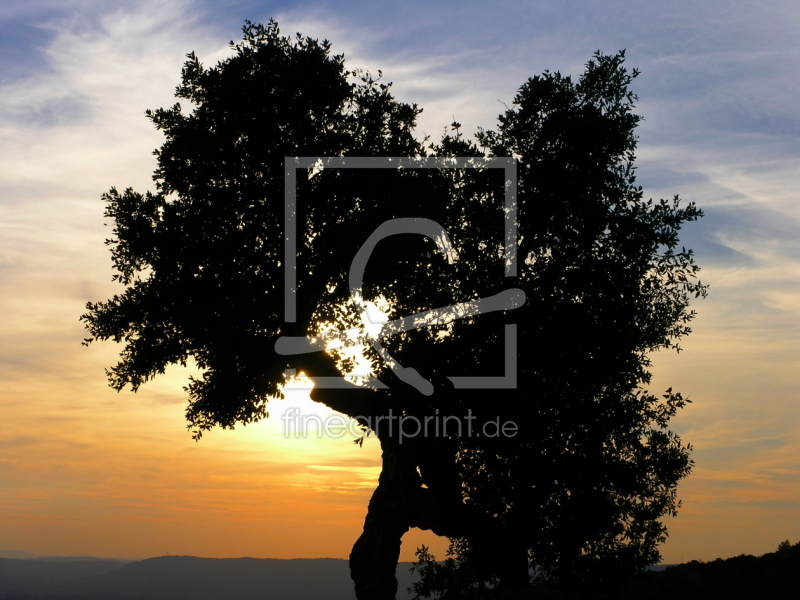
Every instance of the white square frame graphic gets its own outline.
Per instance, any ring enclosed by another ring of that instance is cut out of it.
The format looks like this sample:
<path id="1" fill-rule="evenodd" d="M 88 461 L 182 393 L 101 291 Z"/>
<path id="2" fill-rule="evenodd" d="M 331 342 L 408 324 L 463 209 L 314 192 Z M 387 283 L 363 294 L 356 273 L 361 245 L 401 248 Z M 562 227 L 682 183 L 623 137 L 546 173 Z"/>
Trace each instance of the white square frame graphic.
<path id="1" fill-rule="evenodd" d="M 517 241 L 517 179 L 516 160 L 512 157 L 480 158 L 476 157 L 285 157 L 284 195 L 285 199 L 284 226 L 284 283 L 285 303 L 284 320 L 288 323 L 296 323 L 297 259 L 297 170 L 311 168 L 332 169 L 504 169 L 504 234 L 505 277 L 516 277 L 518 272 Z M 448 377 L 456 389 L 512 389 L 517 387 L 517 325 L 506 324 L 504 334 L 504 376 Z M 313 377 L 315 387 L 326 388 L 342 388 L 351 386 L 343 377 Z M 374 378 L 369 385 L 385 389 L 386 385 Z M 295 369 L 287 369 L 286 376 L 295 375 Z"/>

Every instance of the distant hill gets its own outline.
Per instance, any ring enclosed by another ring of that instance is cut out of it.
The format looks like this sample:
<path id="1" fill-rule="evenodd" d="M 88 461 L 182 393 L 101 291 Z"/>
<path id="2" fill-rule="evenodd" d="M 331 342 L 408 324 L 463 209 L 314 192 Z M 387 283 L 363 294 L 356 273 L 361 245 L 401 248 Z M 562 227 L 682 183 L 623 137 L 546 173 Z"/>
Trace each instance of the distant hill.
<path id="1" fill-rule="evenodd" d="M 111 560 L 88 557 L 41 557 L 24 553 L 15 553 L 28 558 L 0 558 L 0 600 L 355 600 L 347 561 L 339 559 L 214 559 L 178 556 L 159 557 L 140 561 Z M 800 586 L 800 543 L 793 545 L 784 541 L 778 551 L 758 557 L 746 555 L 705 563 L 697 561 L 649 571 L 626 586 L 618 596 L 618 600 L 711 600 L 722 598 L 727 600 L 795 597 Z M 413 579 L 409 569 L 413 563 L 399 563 L 397 571 L 399 585 L 397 598 L 406 600 L 411 597 L 406 591 Z M 531 596 L 540 600 L 564 600 L 568 597 L 550 588 L 533 590 Z"/>
<path id="2" fill-rule="evenodd" d="M 0 559 L 0 600 L 12 600 L 32 598 L 66 598 L 65 593 L 81 593 L 84 584 L 120 569 L 127 563 L 123 561 L 102 559 L 74 560 L 67 559 L 55 560 L 39 557 L 33 559 Z"/>
<path id="3" fill-rule="evenodd" d="M 213 559 L 177 556 L 169 556 L 137 561 L 125 561 L 98 559 L 80 560 L 0 559 L 0 600 L 220 600 L 355 600 L 347 561 L 339 559 Z M 397 572 L 399 581 L 398 598 L 406 598 L 406 590 L 411 584 L 410 563 L 399 563 Z"/>

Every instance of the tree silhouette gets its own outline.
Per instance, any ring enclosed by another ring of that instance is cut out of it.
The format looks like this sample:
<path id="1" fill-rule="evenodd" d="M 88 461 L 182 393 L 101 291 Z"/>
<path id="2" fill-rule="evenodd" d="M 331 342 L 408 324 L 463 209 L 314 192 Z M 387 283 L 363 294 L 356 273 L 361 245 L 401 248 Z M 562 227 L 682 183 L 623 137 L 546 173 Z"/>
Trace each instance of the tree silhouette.
<path id="1" fill-rule="evenodd" d="M 394 576 L 402 535 L 414 525 L 451 538 L 505 588 L 527 586 L 529 559 L 556 575 L 594 572 L 597 565 L 617 564 L 623 572 L 654 562 L 666 529 L 657 519 L 678 509 L 674 486 L 689 470 L 688 450 L 665 427 L 684 399 L 670 390 L 662 399 L 646 392 L 650 350 L 674 346 L 689 330 L 688 297 L 704 295 L 690 251 L 677 251 L 679 227 L 701 215 L 694 205 L 645 201 L 633 178 L 636 118 L 622 55 L 594 57 L 579 83 L 549 72 L 527 82 L 495 132 L 480 132 L 477 145 L 462 138 L 458 124 L 427 150 L 412 134 L 419 108 L 395 101 L 388 85 L 364 72 L 345 70 L 343 55 L 331 55 L 328 41 L 283 37 L 273 21 L 266 26 L 247 23 L 232 56 L 207 69 L 190 53 L 175 95 L 184 103 L 146 113 L 167 140 L 157 152 L 156 192 L 111 189 L 104 197 L 114 225 L 111 253 L 124 292 L 105 302 L 89 303 L 83 319 L 93 339 L 124 342 L 120 362 L 108 371 L 112 387 L 135 389 L 171 364 L 193 360 L 204 374 L 188 384 L 187 419 L 196 439 L 215 425 L 229 428 L 266 417 L 268 399 L 280 396 L 288 367 L 305 373 L 317 384 L 310 397 L 354 418 L 381 440 L 383 468 L 350 563 L 358 599 L 394 598 L 397 584 Z M 324 345 L 337 337 L 371 364 L 372 380 L 340 380 L 355 369 L 353 357 Z M 378 336 L 364 319 L 380 303 L 390 321 Z M 464 387 L 456 377 L 498 377 Z M 511 194 L 509 174 L 516 172 L 516 197 Z M 324 157 L 306 162 L 286 157 Z M 364 157 L 392 157 L 368 163 Z"/>

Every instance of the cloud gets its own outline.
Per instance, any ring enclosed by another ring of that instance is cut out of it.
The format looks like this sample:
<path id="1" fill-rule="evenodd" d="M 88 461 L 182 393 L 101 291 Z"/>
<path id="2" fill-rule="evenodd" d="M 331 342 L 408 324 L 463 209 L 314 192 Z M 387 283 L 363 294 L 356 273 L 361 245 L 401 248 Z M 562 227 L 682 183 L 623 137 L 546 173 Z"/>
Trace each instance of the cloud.
<path id="1" fill-rule="evenodd" d="M 144 108 L 169 103 L 185 52 L 196 44 L 205 48 L 223 46 L 217 39 L 210 43 L 206 31 L 194 21 L 188 2 L 166 3 L 148 1 L 128 5 L 126 9 L 88 2 L 72 13 L 24 14 L 42 33 L 38 55 L 44 65 L 31 65 L 24 75 L 0 82 L 0 158 L 5 166 L 0 186 L 0 286 L 5 321 L 1 334 L 0 364 L 15 375 L 70 371 L 63 358 L 78 350 L 83 334 L 77 319 L 86 301 L 107 297 L 119 290 L 110 285 L 109 259 L 102 240 L 110 235 L 103 227 L 101 193 L 112 185 L 150 187 L 150 174 L 155 165 L 151 152 L 161 139 L 143 117 Z"/>

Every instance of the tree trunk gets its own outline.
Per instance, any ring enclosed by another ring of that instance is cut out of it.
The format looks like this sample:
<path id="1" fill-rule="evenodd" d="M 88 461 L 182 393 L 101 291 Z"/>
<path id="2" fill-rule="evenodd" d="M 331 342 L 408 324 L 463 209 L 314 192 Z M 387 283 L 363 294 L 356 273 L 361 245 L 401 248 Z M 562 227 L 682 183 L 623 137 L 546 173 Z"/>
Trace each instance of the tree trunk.
<path id="1" fill-rule="evenodd" d="M 463 535 L 466 516 L 460 493 L 460 481 L 456 475 L 454 447 L 436 440 L 421 438 L 407 439 L 401 444 L 384 430 L 379 429 L 378 436 L 381 442 L 383 463 L 378 485 L 370 501 L 362 535 L 358 538 L 350 556 L 350 568 L 358 600 L 394 600 L 397 590 L 396 570 L 399 558 L 402 536 L 412 527 L 431 530 L 438 535 L 457 537 Z M 422 487 L 423 483 L 428 485 L 427 489 Z M 445 456 L 450 451 L 450 459 Z"/>
<path id="2" fill-rule="evenodd" d="M 396 572 L 403 535 L 412 527 L 431 530 L 438 535 L 457 538 L 464 533 L 465 516 L 461 493 L 461 485 L 455 465 L 456 448 L 451 441 L 420 437 L 405 438 L 401 443 L 397 436 L 397 421 L 382 422 L 378 428 L 376 416 L 387 416 L 391 407 L 400 415 L 399 406 L 409 407 L 417 400 L 417 391 L 404 389 L 402 382 L 390 395 L 351 385 L 340 388 L 313 388 L 310 398 L 369 425 L 370 419 L 381 443 L 383 463 L 378 485 L 371 498 L 363 530 L 350 555 L 350 569 L 358 600 L 394 600 L 397 590 Z M 332 358 L 322 353 L 295 356 L 295 366 L 314 379 L 321 376 L 340 376 Z M 421 487 L 424 481 L 428 489 Z"/>
<path id="3" fill-rule="evenodd" d="M 355 544 L 350 556 L 350 568 L 357 600 L 394 600 L 397 590 L 396 570 L 399 559 L 402 536 L 409 530 L 409 498 L 415 488 L 419 488 L 419 478 L 414 467 L 393 439 L 381 439 L 383 466 L 378 485 L 370 501 L 363 532 Z"/>

